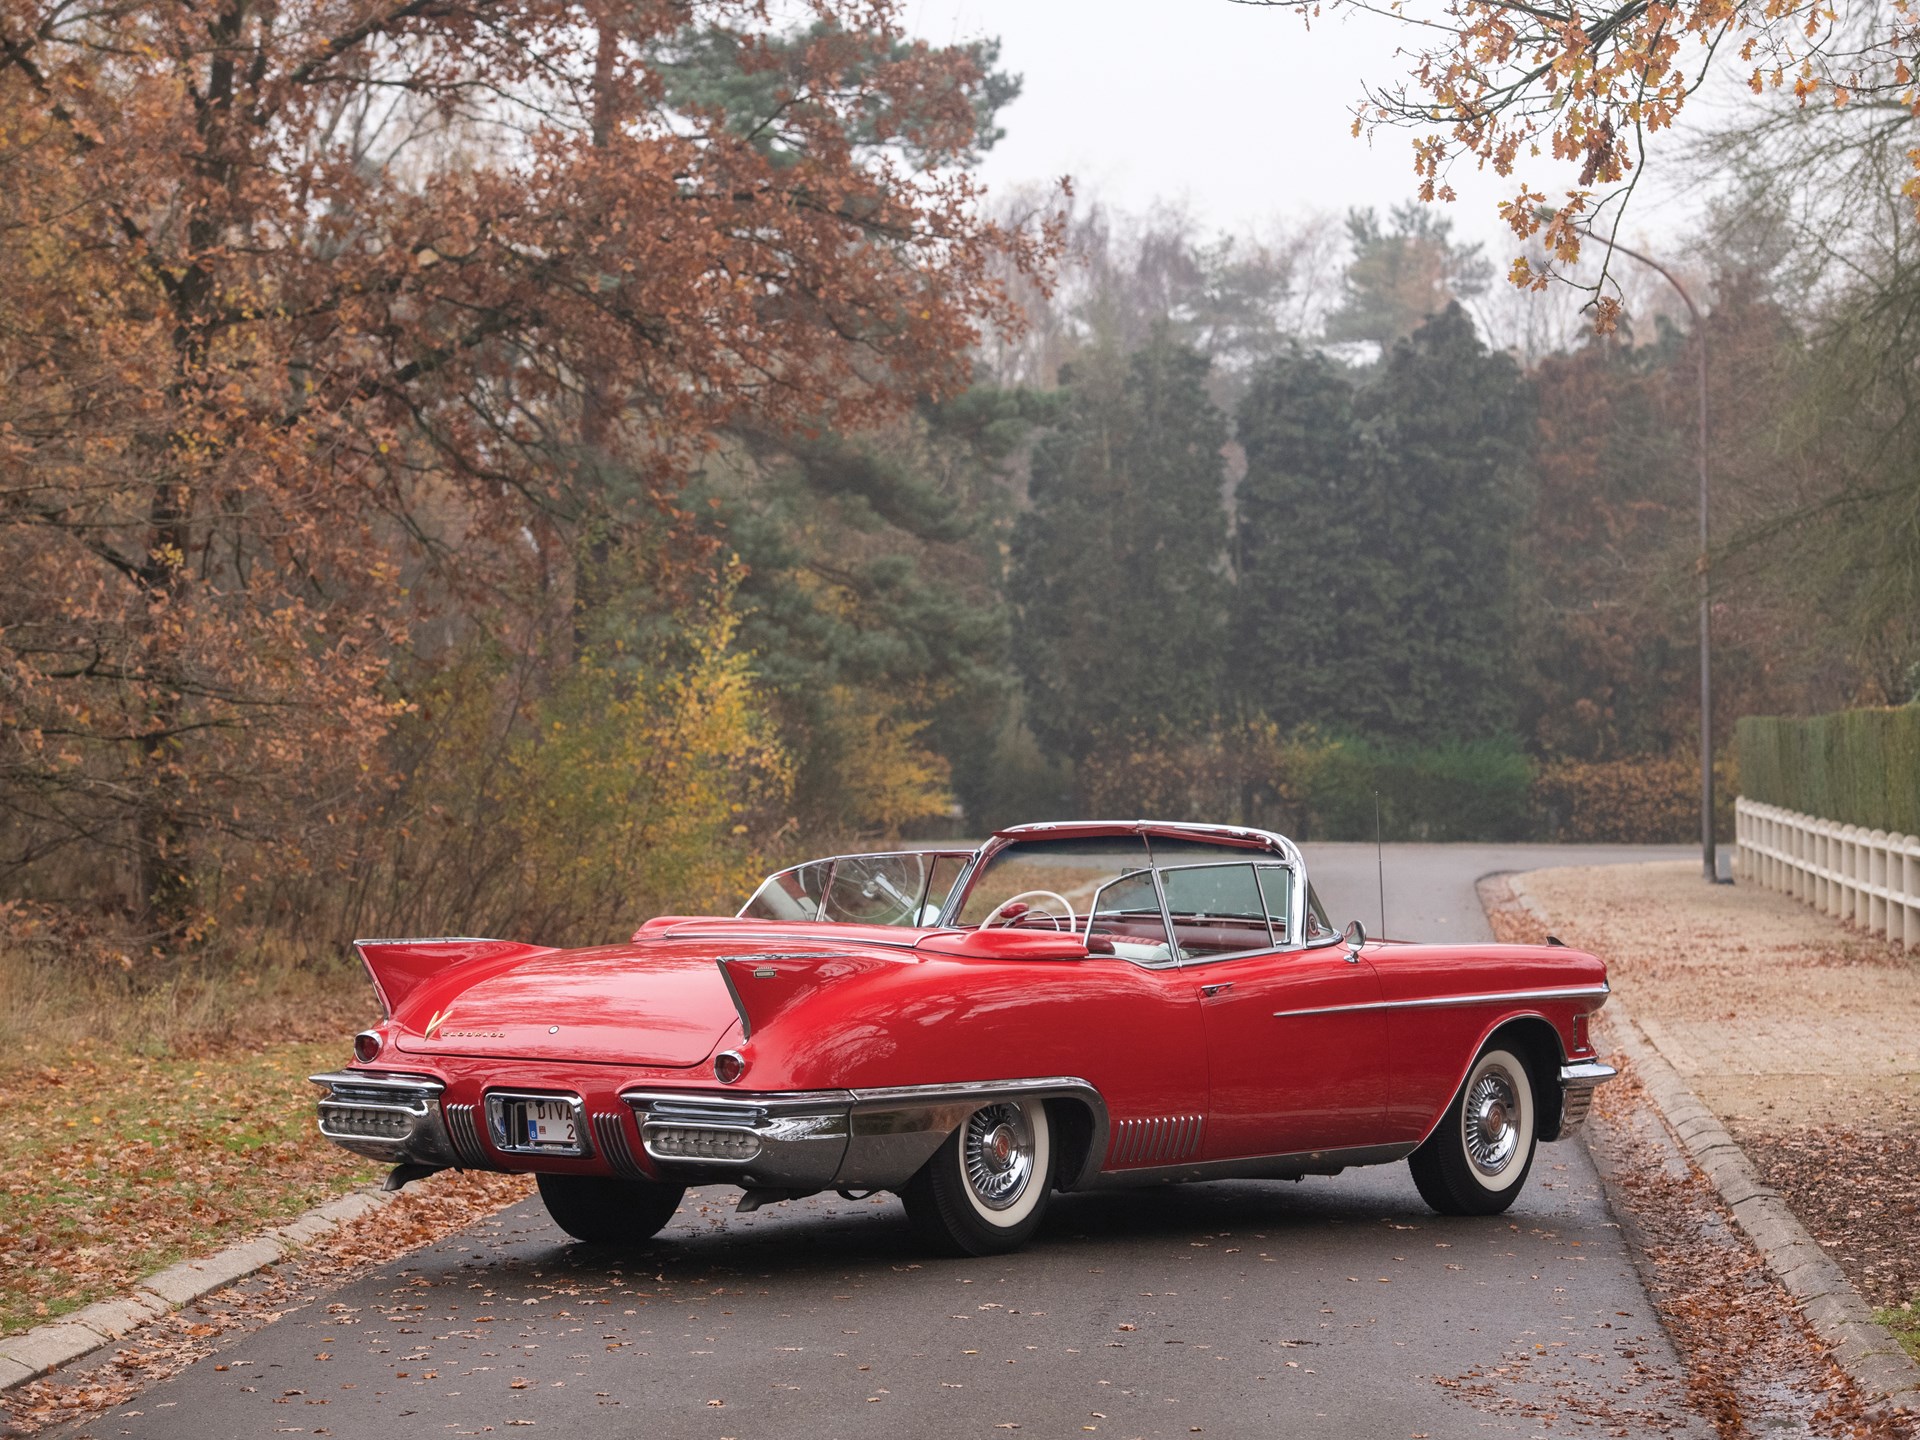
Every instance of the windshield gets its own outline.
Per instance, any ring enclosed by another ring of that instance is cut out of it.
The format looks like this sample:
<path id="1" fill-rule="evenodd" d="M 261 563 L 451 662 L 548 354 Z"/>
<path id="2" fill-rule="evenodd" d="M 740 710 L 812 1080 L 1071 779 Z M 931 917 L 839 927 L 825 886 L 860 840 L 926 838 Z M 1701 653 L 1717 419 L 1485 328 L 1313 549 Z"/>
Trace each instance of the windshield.
<path id="1" fill-rule="evenodd" d="M 1146 843 L 1138 836 L 1017 841 L 998 850 L 970 886 L 953 924 L 975 927 L 1002 905 L 1023 896 L 1029 910 L 1013 917 L 1025 928 L 1046 927 L 1050 918 L 1058 929 L 1081 928 L 1097 891 L 1119 877 L 1149 865 Z"/>

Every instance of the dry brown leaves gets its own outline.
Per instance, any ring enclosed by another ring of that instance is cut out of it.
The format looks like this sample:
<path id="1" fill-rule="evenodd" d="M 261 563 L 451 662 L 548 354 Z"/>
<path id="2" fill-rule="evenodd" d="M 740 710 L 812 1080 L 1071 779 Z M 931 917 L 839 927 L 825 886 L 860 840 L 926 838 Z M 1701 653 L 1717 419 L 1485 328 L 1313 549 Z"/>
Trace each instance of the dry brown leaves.
<path id="1" fill-rule="evenodd" d="M 119 1047 L 81 1049 L 4 1077 L 7 1104 L 0 1105 L 0 1328 L 15 1333 L 96 1300 L 120 1295 L 141 1277 L 184 1257 L 203 1253 L 376 1178 L 377 1167 L 343 1153 L 317 1136 L 308 1074 L 339 1062 L 341 1043 L 330 1039 L 149 1058 Z"/>
<path id="2" fill-rule="evenodd" d="M 1632 1121 L 1652 1104 L 1630 1073 L 1597 1094 L 1588 1143 L 1609 1160 L 1614 1193 L 1637 1240 L 1651 1298 L 1686 1365 L 1692 1400 L 1725 1440 L 1783 1429 L 1851 1440 L 1912 1440 L 1920 1431 L 1914 1416 L 1870 1411 L 1760 1256 L 1745 1239 L 1708 1181 L 1695 1168 L 1677 1176 Z"/>
<path id="3" fill-rule="evenodd" d="M 1920 1299 L 1920 1248 L 1914 1241 L 1920 1230 L 1920 1124 L 1906 1131 L 1809 1131 L 1741 1134 L 1742 1146 L 1767 1183 L 1780 1191 L 1800 1219 L 1871 1304 L 1891 1308 Z"/>

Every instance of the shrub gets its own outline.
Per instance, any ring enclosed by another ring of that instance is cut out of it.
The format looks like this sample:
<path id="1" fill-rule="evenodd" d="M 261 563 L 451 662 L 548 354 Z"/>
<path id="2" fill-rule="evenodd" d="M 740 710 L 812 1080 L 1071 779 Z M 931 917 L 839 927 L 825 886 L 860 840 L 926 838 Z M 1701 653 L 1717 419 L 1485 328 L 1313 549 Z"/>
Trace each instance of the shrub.
<path id="1" fill-rule="evenodd" d="M 1605 762 L 1557 762 L 1542 768 L 1533 784 L 1533 804 L 1543 839 L 1580 843 L 1684 843 L 1698 838 L 1700 829 L 1700 771 L 1697 756 L 1654 757 L 1640 756 Z M 1724 759 L 1716 763 L 1716 833 L 1730 833 L 1732 800 L 1737 788 L 1732 761 Z"/>
<path id="2" fill-rule="evenodd" d="M 762 875 L 790 784 L 791 767 L 757 698 L 748 659 L 732 652 L 733 619 L 722 603 L 704 615 L 688 615 L 673 650 L 652 656 L 583 652 L 555 686 L 541 688 L 504 652 L 484 653 L 443 671 L 402 734 L 411 744 L 406 783 L 380 818 L 378 859 L 341 883 L 319 875 L 308 908 L 332 907 L 334 933 L 492 934 L 559 944 L 605 940 L 658 913 L 727 913 Z"/>
<path id="3" fill-rule="evenodd" d="M 1511 840 L 1528 834 L 1531 763 L 1512 741 L 1455 742 L 1429 746 L 1398 746 L 1324 736 L 1310 728 L 1284 735 L 1269 723 L 1258 722 L 1185 740 L 1138 740 L 1101 746 L 1077 768 L 1081 810 L 1090 815 L 1228 821 L 1274 829 L 1301 839 L 1356 840 L 1374 837 L 1378 799 L 1380 832 L 1388 840 Z"/>
<path id="4" fill-rule="evenodd" d="M 1837 822 L 1909 835 L 1920 834 L 1920 704 L 1897 708 L 1852 710 L 1811 718 L 1749 717 L 1738 722 L 1736 738 L 1745 795 L 1753 800 Z"/>
<path id="5" fill-rule="evenodd" d="M 1525 838 L 1530 828 L 1529 802 L 1533 765 L 1512 739 L 1426 745 L 1386 745 L 1360 740 L 1323 741 L 1300 777 L 1302 839 L 1365 840 L 1375 836 L 1377 803 L 1379 832 L 1384 839 L 1421 841 L 1510 840 Z"/>

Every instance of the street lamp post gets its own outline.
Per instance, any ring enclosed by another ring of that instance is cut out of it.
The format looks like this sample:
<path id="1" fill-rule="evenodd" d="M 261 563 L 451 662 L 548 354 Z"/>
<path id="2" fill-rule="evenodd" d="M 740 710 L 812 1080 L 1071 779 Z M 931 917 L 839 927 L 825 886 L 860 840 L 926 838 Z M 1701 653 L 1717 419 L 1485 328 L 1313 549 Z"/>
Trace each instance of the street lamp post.
<path id="1" fill-rule="evenodd" d="M 1699 616 L 1701 827 L 1703 878 L 1709 883 L 1718 883 L 1714 822 L 1714 790 L 1712 742 L 1712 704 L 1710 654 L 1709 529 L 1709 453 L 1707 339 L 1702 316 L 1685 287 L 1666 266 L 1614 239 L 1610 247 L 1652 268 L 1673 287 L 1689 313 L 1698 356 L 1698 386 L 1697 417 L 1699 546 L 1696 569 Z"/>

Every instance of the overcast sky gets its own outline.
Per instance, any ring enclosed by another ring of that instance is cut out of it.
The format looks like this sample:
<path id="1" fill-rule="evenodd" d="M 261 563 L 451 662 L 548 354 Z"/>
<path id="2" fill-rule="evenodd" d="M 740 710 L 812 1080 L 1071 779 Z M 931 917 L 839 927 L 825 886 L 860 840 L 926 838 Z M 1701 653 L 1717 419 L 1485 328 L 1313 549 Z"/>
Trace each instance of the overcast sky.
<path id="1" fill-rule="evenodd" d="M 1365 15 L 1325 15 L 1310 32 L 1293 10 L 1200 0 L 903 0 L 908 28 L 935 42 L 1001 37 L 1003 67 L 1025 77 L 1024 93 L 1002 116 L 1008 135 L 984 162 L 983 177 L 997 187 L 1072 174 L 1083 192 L 1135 211 L 1159 199 L 1181 201 L 1206 225 L 1233 230 L 1362 205 L 1385 208 L 1415 197 L 1410 137 L 1398 129 L 1355 140 L 1349 129 L 1364 78 L 1381 82 L 1405 71 L 1406 60 L 1395 55 L 1410 33 L 1396 23 Z M 1449 208 L 1457 238 L 1486 241 L 1490 258 L 1503 262 L 1515 251 L 1496 214 L 1495 203 L 1515 191 L 1513 182 L 1465 169 L 1452 178 L 1461 198 Z M 1656 234 L 1670 229 L 1660 206 L 1637 203 L 1636 232 Z M 1550 194 L 1557 171 L 1544 165 L 1526 175 Z"/>

